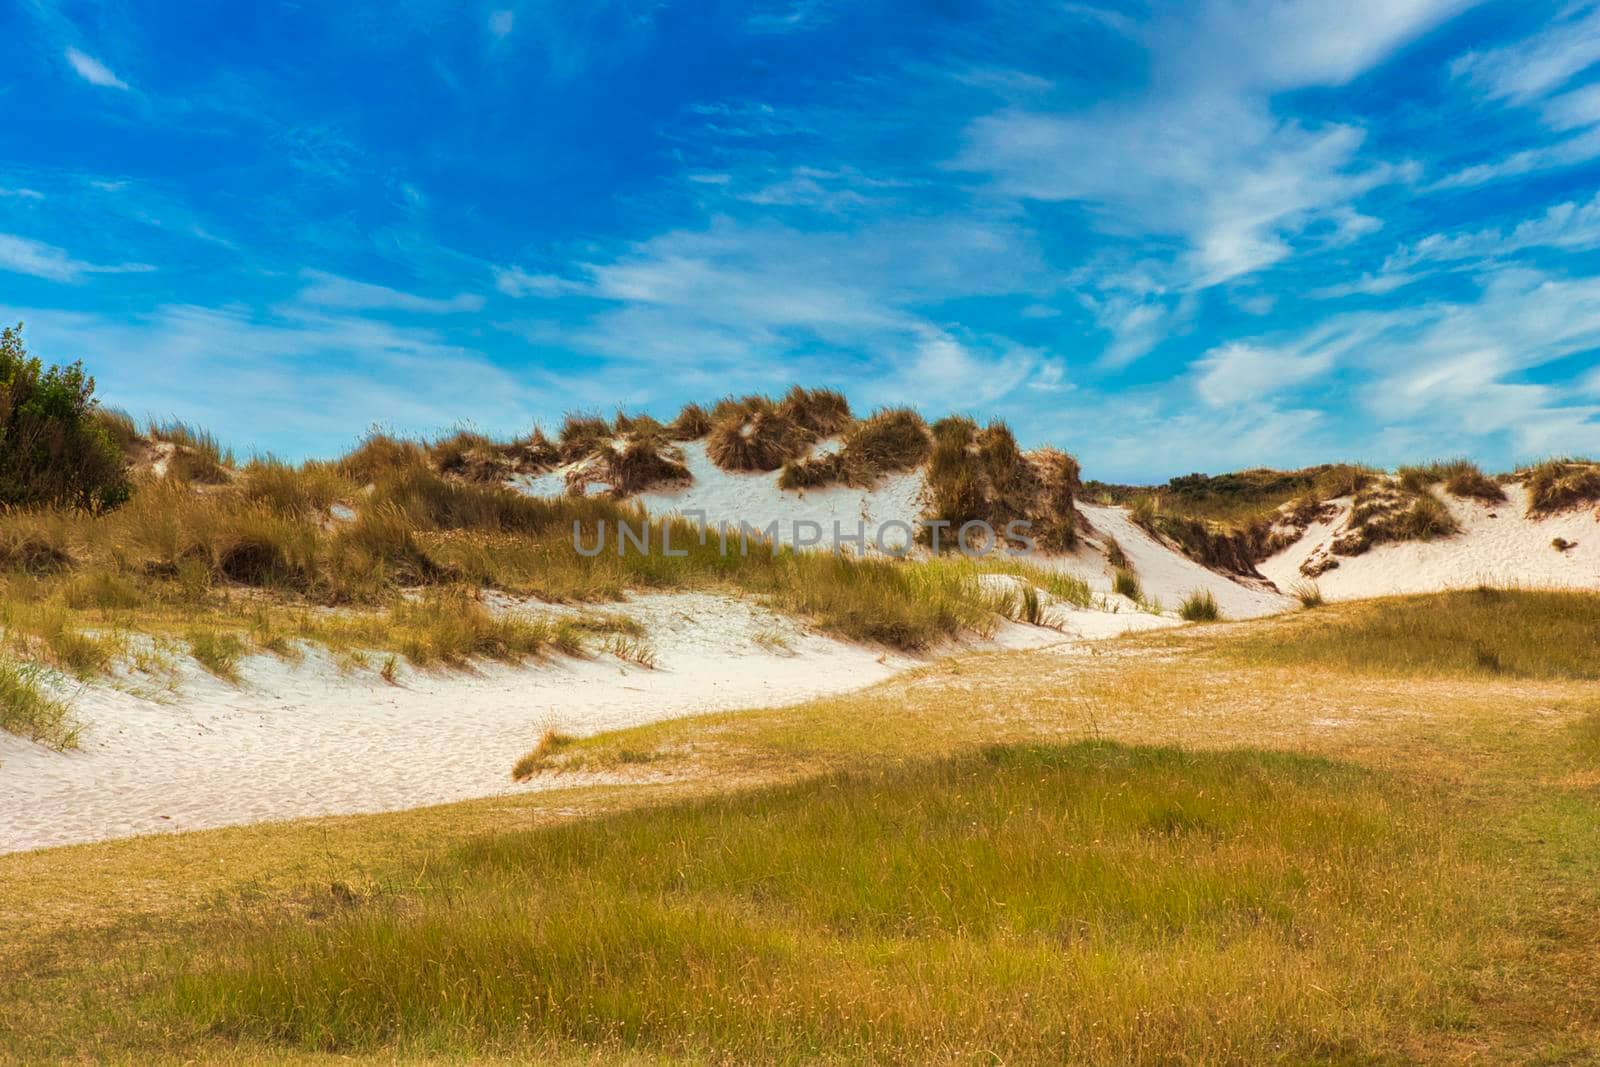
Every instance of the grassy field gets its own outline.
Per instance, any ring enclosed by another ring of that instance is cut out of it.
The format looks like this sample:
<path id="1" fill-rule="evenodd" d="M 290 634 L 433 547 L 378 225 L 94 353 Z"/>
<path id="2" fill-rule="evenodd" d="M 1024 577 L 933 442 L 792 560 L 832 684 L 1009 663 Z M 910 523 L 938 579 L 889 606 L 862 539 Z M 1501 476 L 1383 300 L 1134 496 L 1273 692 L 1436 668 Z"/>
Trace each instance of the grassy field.
<path id="1" fill-rule="evenodd" d="M 0 857 L 0 1057 L 156 1060 L 395 1058 L 685 1061 L 1596 1062 L 1600 1040 L 1600 698 L 1580 657 L 1598 597 L 1499 593 L 1500 636 L 1482 629 L 1496 615 L 1444 597 L 1322 607 L 1290 617 L 1162 632 L 1064 652 L 988 654 L 943 662 L 858 694 L 784 709 L 686 719 L 552 746 L 536 777 L 555 790 L 405 813 L 260 826 Z M 1456 644 L 1488 640 L 1511 669 L 1478 669 L 1454 657 Z M 1516 636 L 1516 619 L 1549 619 L 1537 640 Z M 1392 648 L 1388 657 L 1346 654 L 1363 641 Z"/>

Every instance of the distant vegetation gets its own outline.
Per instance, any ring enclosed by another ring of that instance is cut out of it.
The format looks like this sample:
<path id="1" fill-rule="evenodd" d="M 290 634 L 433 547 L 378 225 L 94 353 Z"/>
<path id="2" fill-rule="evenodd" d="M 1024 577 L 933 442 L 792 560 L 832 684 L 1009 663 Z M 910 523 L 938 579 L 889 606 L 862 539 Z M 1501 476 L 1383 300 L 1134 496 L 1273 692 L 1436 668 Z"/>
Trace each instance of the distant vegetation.
<path id="1" fill-rule="evenodd" d="M 1294 540 L 1306 526 L 1322 514 L 1324 501 L 1352 494 L 1379 476 L 1379 472 L 1349 464 L 1333 464 L 1286 472 L 1262 468 L 1215 476 L 1194 474 L 1178 477 L 1159 487 L 1139 487 L 1089 481 L 1082 488 L 1083 499 L 1127 505 L 1135 522 L 1153 534 L 1172 542 L 1193 559 L 1225 572 L 1256 577 L 1256 564 Z"/>

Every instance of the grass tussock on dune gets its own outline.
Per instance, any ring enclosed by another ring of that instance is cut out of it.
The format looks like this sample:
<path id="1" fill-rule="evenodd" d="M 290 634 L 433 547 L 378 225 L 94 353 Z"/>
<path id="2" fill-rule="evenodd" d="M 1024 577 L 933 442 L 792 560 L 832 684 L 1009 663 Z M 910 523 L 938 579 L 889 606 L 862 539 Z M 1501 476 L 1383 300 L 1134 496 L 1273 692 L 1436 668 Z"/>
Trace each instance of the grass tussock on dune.
<path id="1" fill-rule="evenodd" d="M 913 470 L 927 458 L 931 448 L 927 425 L 917 413 L 906 408 L 880 410 L 848 427 L 837 450 L 826 455 L 789 461 L 783 468 L 777 485 L 784 489 L 806 489 L 840 484 L 871 489 L 883 475 Z"/>
<path id="2" fill-rule="evenodd" d="M 748 396 L 737 400 L 728 399 L 718 403 L 712 412 L 712 425 L 707 438 L 707 454 L 721 469 L 733 472 L 764 472 L 778 470 L 787 463 L 802 456 L 819 435 L 799 419 L 804 414 L 793 405 L 776 403 L 763 396 Z"/>
<path id="3" fill-rule="evenodd" d="M 1349 517 L 1332 544 L 1334 555 L 1352 556 L 1359 555 L 1380 544 L 1414 541 L 1429 541 L 1452 536 L 1460 532 L 1461 526 L 1444 503 L 1425 484 L 1414 490 L 1408 489 L 1403 480 L 1395 483 L 1374 483 L 1356 494 Z"/>
<path id="4" fill-rule="evenodd" d="M 79 730 L 69 713 L 65 703 L 47 693 L 41 684 L 37 665 L 0 660 L 0 730 L 58 750 L 77 748 Z"/>
<path id="5" fill-rule="evenodd" d="M 1310 1058 L 1367 1047 L 1372 1023 L 1402 1012 L 1421 1022 L 1450 1012 L 1453 993 L 1437 976 L 1467 962 L 1467 934 L 1484 922 L 1463 898 L 1460 854 L 1440 813 L 1420 807 L 1402 784 L 1318 759 L 1250 752 L 1217 755 L 1091 742 L 1072 746 L 1012 746 L 897 770 L 855 774 L 530 833 L 506 833 L 461 847 L 431 866 L 425 887 L 359 902 L 314 925 L 270 923 L 195 951 L 181 976 L 151 992 L 149 1012 L 218 1036 L 335 1053 L 410 1052 L 616 1055 L 741 1061 L 998 1059 L 1145 1062 Z"/>
<path id="6" fill-rule="evenodd" d="M 947 416 L 931 426 L 933 444 L 927 468 L 929 502 L 925 518 L 945 524 L 940 546 L 953 549 L 959 542 L 960 530 L 969 523 L 985 523 L 1007 542 L 1006 525 L 1020 519 L 1032 524 L 1028 533 L 1042 545 L 1055 550 L 1069 549 L 1076 541 L 1077 516 L 1074 501 L 1079 484 L 1079 467 L 1072 457 L 1051 449 L 1024 456 L 1007 424 L 997 419 L 980 428 L 975 421 L 964 416 Z M 921 534 L 931 541 L 931 530 Z"/>
<path id="7" fill-rule="evenodd" d="M 1438 594 L 1389 598 L 1344 606 L 1337 614 L 1311 613 L 1239 639 L 1235 652 L 1251 662 L 1320 664 L 1370 672 L 1433 673 L 1549 679 L 1600 679 L 1600 593 L 1480 588 Z"/>
<path id="8" fill-rule="evenodd" d="M 1406 492 L 1419 495 L 1426 493 L 1431 485 L 1440 485 L 1451 496 L 1493 504 L 1505 501 L 1506 495 L 1501 485 L 1486 474 L 1475 464 L 1463 458 L 1417 466 L 1403 466 L 1397 470 L 1397 483 Z"/>
<path id="9" fill-rule="evenodd" d="M 1530 516 L 1537 517 L 1600 502 L 1600 463 L 1591 460 L 1571 458 L 1559 458 L 1545 461 L 1518 473 L 1528 491 L 1527 511 Z"/>

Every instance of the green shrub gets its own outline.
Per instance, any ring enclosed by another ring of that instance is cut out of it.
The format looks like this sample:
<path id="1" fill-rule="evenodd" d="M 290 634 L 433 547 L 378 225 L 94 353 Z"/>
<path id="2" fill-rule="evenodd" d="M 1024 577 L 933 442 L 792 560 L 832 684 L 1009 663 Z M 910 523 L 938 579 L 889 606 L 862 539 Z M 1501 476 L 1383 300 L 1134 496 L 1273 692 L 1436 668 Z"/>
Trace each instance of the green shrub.
<path id="1" fill-rule="evenodd" d="M 95 509 L 114 506 L 126 500 L 131 488 L 124 472 L 124 456 L 98 413 L 93 378 L 84 373 L 81 363 L 44 368 L 39 358 L 28 355 L 19 326 L 0 329 L 0 504 L 58 503 Z"/>

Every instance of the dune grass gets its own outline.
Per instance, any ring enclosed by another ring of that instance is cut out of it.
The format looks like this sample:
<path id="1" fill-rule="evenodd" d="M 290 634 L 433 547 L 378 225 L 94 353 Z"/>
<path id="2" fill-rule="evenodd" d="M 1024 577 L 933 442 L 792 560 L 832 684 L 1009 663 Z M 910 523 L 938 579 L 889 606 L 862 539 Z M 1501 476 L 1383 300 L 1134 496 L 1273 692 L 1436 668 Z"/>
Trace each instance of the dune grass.
<path id="1" fill-rule="evenodd" d="M 1567 457 L 1549 459 L 1517 473 L 1526 486 L 1528 495 L 1527 514 L 1536 517 L 1600 502 L 1600 464 L 1592 460 Z"/>
<path id="2" fill-rule="evenodd" d="M 77 748 L 79 729 L 72 719 L 64 702 L 48 694 L 40 683 L 40 668 L 36 665 L 0 659 L 0 730 L 58 750 Z"/>
<path id="3" fill-rule="evenodd" d="M 1141 584 L 1136 574 L 1127 568 L 1119 567 L 1114 570 L 1113 581 L 1113 591 L 1131 600 L 1138 601 L 1142 599 L 1143 593 Z"/>
<path id="4" fill-rule="evenodd" d="M 1498 482 L 1483 473 L 1477 465 L 1465 459 L 1448 460 L 1417 466 L 1403 466 L 1397 470 L 1398 484 L 1409 493 L 1422 494 L 1432 485 L 1440 484 L 1448 494 L 1460 498 L 1471 499 L 1490 504 L 1502 502 L 1507 499 L 1503 488 Z"/>
<path id="5" fill-rule="evenodd" d="M 1220 609 L 1212 593 L 1206 590 L 1196 590 L 1187 595 L 1180 604 L 1178 612 L 1182 619 L 1192 622 L 1215 622 L 1221 619 Z"/>
<path id="6" fill-rule="evenodd" d="M 1477 921 L 1450 886 L 1457 847 L 1436 815 L 1419 810 L 1402 786 L 1323 760 L 1244 751 L 1220 755 L 1090 742 L 1072 746 L 1012 746 L 894 771 L 836 776 L 785 788 L 482 841 L 459 848 L 430 873 L 431 890 L 362 903 L 313 926 L 272 924 L 241 936 L 152 997 L 152 1004 L 217 1034 L 342 1053 L 393 1048 L 468 1053 L 523 1049 L 754 1061 L 952 1059 L 980 1051 L 1003 1060 L 1085 1059 L 1161 1062 L 1190 1055 L 1203 1027 L 1212 1059 L 1314 1056 L 1352 1040 L 1361 1020 L 1403 1004 L 1426 1018 L 1448 1012 L 1452 997 L 1431 976 L 1464 960 L 1459 923 Z"/>
<path id="7" fill-rule="evenodd" d="M 1239 641 L 1234 651 L 1251 662 L 1323 664 L 1372 671 L 1406 674 L 1446 672 L 1465 675 L 1555 679 L 1600 679 L 1600 593 L 1480 588 L 1439 594 L 1388 598 L 1349 605 L 1337 615 L 1298 617 L 1297 624 L 1259 631 Z"/>

